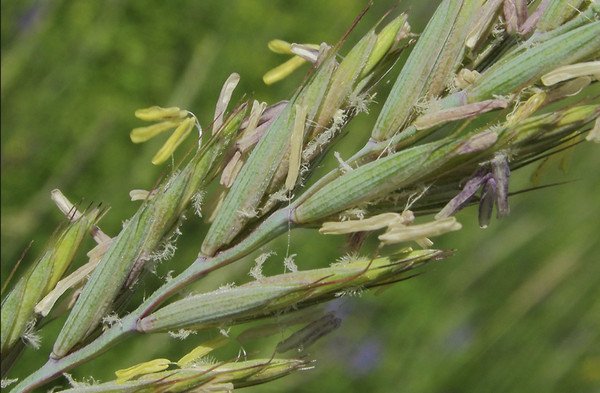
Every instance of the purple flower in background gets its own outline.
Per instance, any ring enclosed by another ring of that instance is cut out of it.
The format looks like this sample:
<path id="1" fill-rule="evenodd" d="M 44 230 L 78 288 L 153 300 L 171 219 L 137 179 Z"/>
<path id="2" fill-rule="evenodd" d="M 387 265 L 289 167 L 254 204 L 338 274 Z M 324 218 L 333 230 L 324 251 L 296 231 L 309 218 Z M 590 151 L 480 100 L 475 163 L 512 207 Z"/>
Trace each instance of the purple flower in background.
<path id="1" fill-rule="evenodd" d="M 380 340 L 373 338 L 369 338 L 361 343 L 355 351 L 353 352 L 349 361 L 349 367 L 352 372 L 356 374 L 363 375 L 367 374 L 376 368 L 381 361 L 382 347 Z"/>

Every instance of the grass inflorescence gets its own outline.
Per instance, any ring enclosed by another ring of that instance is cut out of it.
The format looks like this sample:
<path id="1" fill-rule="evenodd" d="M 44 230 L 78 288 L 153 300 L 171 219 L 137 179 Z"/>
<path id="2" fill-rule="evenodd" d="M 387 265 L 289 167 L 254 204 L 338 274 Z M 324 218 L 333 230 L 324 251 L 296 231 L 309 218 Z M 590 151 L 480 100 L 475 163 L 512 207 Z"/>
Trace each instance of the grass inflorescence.
<path id="1" fill-rule="evenodd" d="M 275 347 L 271 358 L 247 360 L 246 354 L 222 361 L 207 356 L 215 349 L 238 341 L 225 327 L 292 314 L 342 296 L 396 283 L 418 274 L 412 271 L 452 253 L 434 248 L 431 238 L 462 229 L 454 214 L 469 204 L 479 204 L 479 226 L 488 227 L 495 211 L 498 219 L 510 215 L 510 173 L 584 140 L 598 142 L 600 105 L 593 93 L 600 75 L 600 8 L 597 2 L 579 1 L 575 7 L 560 0 L 540 1 L 528 6 L 526 1 L 444 0 L 420 34 L 411 31 L 409 14 L 389 15 L 365 33 L 345 54 L 341 44 L 296 44 L 274 39 L 268 48 L 292 59 L 265 74 L 265 83 L 276 83 L 304 64 L 311 63 L 310 72 L 289 99 L 271 105 L 250 99 L 229 105 L 240 78 L 235 72 L 224 82 L 213 117 L 203 125 L 191 111 L 174 107 L 152 107 L 136 111 L 135 117 L 155 124 L 136 128 L 129 134 L 133 143 L 142 143 L 169 130 L 173 132 L 151 161 L 155 166 L 171 161 L 185 138 L 198 137 L 198 147 L 175 163 L 173 170 L 151 190 L 133 190 L 130 197 L 142 204 L 113 239 L 97 227 L 104 210 L 93 207 L 80 212 L 57 190 L 55 200 L 69 219 L 67 227 L 59 228 L 42 255 L 5 295 L 2 305 L 2 375 L 6 377 L 27 343 L 34 344 L 35 330 L 59 315 L 67 318 L 54 343 L 49 362 L 17 385 L 14 392 L 32 391 L 133 335 L 167 332 L 180 338 L 204 330 L 218 330 L 221 336 L 194 349 L 178 362 L 159 357 L 115 372 L 115 381 L 89 386 L 75 386 L 67 391 L 222 391 L 263 383 L 312 366 L 299 352 L 339 326 L 342 320 L 329 314 L 318 315 Z M 290 233 L 296 228 L 316 228 L 324 236 L 349 235 L 354 252 L 360 251 L 365 237 L 377 233 L 376 246 L 360 255 L 314 270 L 298 270 L 295 253 L 283 256 L 288 273 L 266 277 L 261 270 L 271 253 L 260 255 L 247 283 L 174 299 L 175 295 L 217 269 L 242 260 L 276 237 Z M 180 224 L 191 211 L 210 223 L 196 258 L 184 271 L 172 277 L 130 312 L 119 318 L 143 273 L 174 254 Z M 344 159 L 334 148 L 357 113 L 366 113 L 375 95 L 384 104 L 363 147 Z M 63 278 L 83 237 L 88 233 L 97 241 L 87 264 Z M 340 166 L 316 179 L 311 178 L 321 160 L 330 154 L 336 158 Z M 395 67 L 400 70 L 387 98 L 378 95 L 383 79 Z M 283 355 L 296 348 L 292 358 Z"/>

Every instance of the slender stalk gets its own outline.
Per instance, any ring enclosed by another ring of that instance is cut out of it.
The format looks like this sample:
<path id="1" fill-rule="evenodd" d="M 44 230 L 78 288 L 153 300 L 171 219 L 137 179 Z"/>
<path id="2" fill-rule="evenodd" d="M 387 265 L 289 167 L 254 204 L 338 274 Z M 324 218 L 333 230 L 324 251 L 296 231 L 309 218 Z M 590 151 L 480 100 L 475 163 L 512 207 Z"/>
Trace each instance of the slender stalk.
<path id="1" fill-rule="evenodd" d="M 120 324 L 115 324 L 90 344 L 58 360 L 51 359 L 40 369 L 25 379 L 14 388 L 13 392 L 28 392 L 54 379 L 69 370 L 98 356 L 130 335 L 137 333 L 137 322 L 154 310 L 166 300 L 191 283 L 207 275 L 214 270 L 239 260 L 287 230 L 288 226 L 289 213 L 288 209 L 282 209 L 271 216 L 265 221 L 246 239 L 230 249 L 210 258 L 199 256 L 186 270 L 154 292 L 151 296 L 134 311 L 122 319 Z"/>
<path id="2" fill-rule="evenodd" d="M 134 312 L 121 320 L 120 323 L 114 325 L 106 331 L 98 338 L 84 347 L 58 360 L 51 359 L 42 367 L 19 383 L 13 390 L 13 392 L 32 392 L 37 388 L 58 377 L 63 373 L 98 356 L 127 337 L 135 333 L 138 319 Z"/>

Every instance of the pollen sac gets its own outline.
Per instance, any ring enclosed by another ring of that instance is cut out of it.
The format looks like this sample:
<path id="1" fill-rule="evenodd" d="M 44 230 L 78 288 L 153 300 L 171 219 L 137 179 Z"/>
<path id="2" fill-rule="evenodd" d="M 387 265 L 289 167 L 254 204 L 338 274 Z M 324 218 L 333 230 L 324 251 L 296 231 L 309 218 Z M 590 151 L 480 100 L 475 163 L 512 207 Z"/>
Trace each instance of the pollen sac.
<path id="1" fill-rule="evenodd" d="M 491 178 L 491 175 L 485 171 L 478 171 L 472 178 L 467 181 L 461 192 L 454 197 L 435 217 L 435 219 L 442 219 L 451 216 L 464 207 L 464 206 L 473 196 L 487 180 Z"/>
<path id="2" fill-rule="evenodd" d="M 180 123 L 180 121 L 166 121 L 144 127 L 140 127 L 133 129 L 130 133 L 130 138 L 133 143 L 141 143 L 145 142 L 158 135 L 169 130 L 176 128 Z"/>
<path id="3" fill-rule="evenodd" d="M 229 340 L 227 337 L 220 335 L 215 338 L 215 339 L 205 342 L 198 346 L 178 360 L 177 363 L 179 366 L 184 367 L 192 364 L 199 359 L 205 356 L 214 350 L 226 344 Z"/>
<path id="4" fill-rule="evenodd" d="M 295 56 L 290 59 L 265 73 L 263 77 L 263 81 L 266 85 L 270 85 L 280 81 L 284 79 L 291 74 L 300 67 L 307 62 L 305 59 L 299 56 Z"/>
<path id="5" fill-rule="evenodd" d="M 268 43 L 268 49 L 275 53 L 286 55 L 292 55 L 292 58 L 265 73 L 263 77 L 263 82 L 267 85 L 273 84 L 287 77 L 306 62 L 317 63 L 320 57 L 321 51 L 321 46 L 314 44 L 299 44 L 291 43 L 278 39 L 274 39 Z"/>
<path id="6" fill-rule="evenodd" d="M 145 127 L 140 127 L 133 129 L 130 133 L 130 138 L 133 143 L 142 143 L 147 141 L 164 132 L 175 129 L 172 134 L 161 148 L 155 155 L 152 160 L 153 165 L 158 165 L 166 161 L 173 154 L 175 150 L 191 132 L 196 124 L 201 135 L 201 129 L 198 124 L 194 115 L 187 111 L 176 107 L 164 108 L 157 106 L 153 107 L 137 110 L 134 115 L 143 121 L 157 121 L 158 123 Z"/>
<path id="7" fill-rule="evenodd" d="M 279 39 L 274 39 L 269 42 L 268 45 L 269 50 L 270 50 L 275 53 L 280 54 L 286 54 L 291 55 L 292 53 L 291 49 L 293 45 L 286 41 Z"/>
<path id="8" fill-rule="evenodd" d="M 508 200 L 509 183 L 510 169 L 507 156 L 503 153 L 498 153 L 491 162 L 492 166 L 492 171 L 493 177 L 496 183 L 497 189 L 496 195 L 497 213 L 498 218 L 500 218 L 508 215 L 510 210 Z"/>
<path id="9" fill-rule="evenodd" d="M 183 119 L 188 115 L 188 112 L 177 107 L 171 107 L 165 108 L 158 106 L 153 106 L 148 108 L 140 109 L 135 112 L 135 116 L 141 120 L 146 121 L 159 121 Z"/>
<path id="10" fill-rule="evenodd" d="M 479 206 L 479 224 L 481 228 L 487 228 L 490 222 L 493 210 L 494 203 L 497 197 L 496 182 L 493 178 L 489 178 L 484 185 L 482 189 Z"/>
<path id="11" fill-rule="evenodd" d="M 177 127 L 173 133 L 161 148 L 155 155 L 152 160 L 153 165 L 158 165 L 164 162 L 173 154 L 176 149 L 185 139 L 190 133 L 194 127 L 195 123 L 195 117 L 191 117 L 186 119 Z"/>
<path id="12" fill-rule="evenodd" d="M 141 375 L 149 374 L 164 370 L 168 368 L 171 363 L 168 359 L 160 358 L 162 359 L 154 359 L 154 360 L 138 364 L 125 369 L 115 371 L 115 374 L 119 381 L 123 382 L 131 379 Z"/>

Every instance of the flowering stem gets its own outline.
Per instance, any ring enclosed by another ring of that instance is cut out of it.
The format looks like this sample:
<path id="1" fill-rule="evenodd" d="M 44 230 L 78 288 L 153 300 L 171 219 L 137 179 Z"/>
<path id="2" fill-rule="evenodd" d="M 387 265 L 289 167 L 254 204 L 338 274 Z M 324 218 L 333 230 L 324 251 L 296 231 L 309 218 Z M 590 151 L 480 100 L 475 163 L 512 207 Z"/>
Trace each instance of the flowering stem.
<path id="1" fill-rule="evenodd" d="M 106 331 L 98 338 L 84 347 L 58 360 L 50 359 L 45 365 L 29 376 L 16 386 L 12 391 L 16 393 L 25 392 L 31 392 L 35 389 L 56 378 L 66 371 L 86 362 L 96 357 L 136 331 L 137 319 L 136 314 L 130 314 L 114 325 Z"/>
<path id="2" fill-rule="evenodd" d="M 289 212 L 287 208 L 280 210 L 272 215 L 260 225 L 245 239 L 237 245 L 210 258 L 201 255 L 184 271 L 176 277 L 165 284 L 135 310 L 105 332 L 94 341 L 82 348 L 60 359 L 50 359 L 45 365 L 25 379 L 13 389 L 13 393 L 29 392 L 59 376 L 63 373 L 98 356 L 128 336 L 133 334 L 138 333 L 137 324 L 139 320 L 154 310 L 167 299 L 171 297 L 186 286 L 219 268 L 239 260 L 288 229 Z"/>

